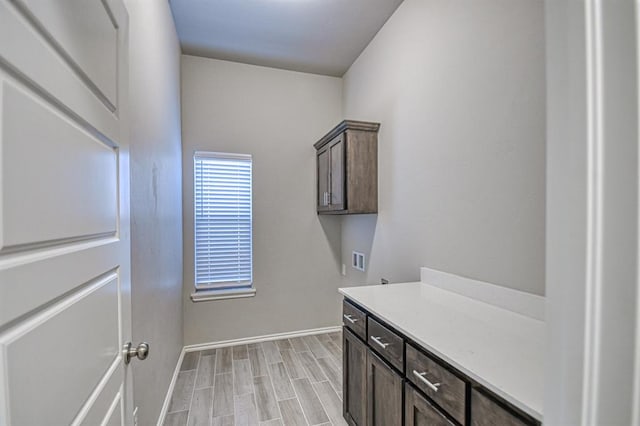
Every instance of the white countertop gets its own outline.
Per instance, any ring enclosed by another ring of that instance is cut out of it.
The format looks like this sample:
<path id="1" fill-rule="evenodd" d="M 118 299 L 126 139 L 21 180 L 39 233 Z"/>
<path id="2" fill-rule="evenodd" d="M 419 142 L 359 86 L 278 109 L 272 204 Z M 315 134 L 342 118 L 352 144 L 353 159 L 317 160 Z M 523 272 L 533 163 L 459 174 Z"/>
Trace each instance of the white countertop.
<path id="1" fill-rule="evenodd" d="M 545 322 L 421 282 L 341 288 L 340 293 L 368 310 L 463 373 L 541 422 L 543 414 Z"/>

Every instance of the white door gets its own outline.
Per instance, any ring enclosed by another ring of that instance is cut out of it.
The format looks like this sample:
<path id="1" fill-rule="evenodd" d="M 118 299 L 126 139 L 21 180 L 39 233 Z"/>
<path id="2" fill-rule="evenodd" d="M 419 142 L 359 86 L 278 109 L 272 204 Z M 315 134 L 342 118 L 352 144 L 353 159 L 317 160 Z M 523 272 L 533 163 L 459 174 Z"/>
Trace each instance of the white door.
<path id="1" fill-rule="evenodd" d="M 545 2 L 547 71 L 547 93 L 546 306 L 547 340 L 544 421 L 546 425 L 640 425 L 640 286 L 638 278 L 639 209 L 639 135 L 640 2 L 627 0 L 554 0 Z"/>
<path id="2" fill-rule="evenodd" d="M 0 0 L 0 425 L 132 424 L 131 371 L 123 362 L 121 345 L 130 339 L 130 276 L 129 183 L 126 111 L 128 36 L 128 18 L 122 0 Z"/>

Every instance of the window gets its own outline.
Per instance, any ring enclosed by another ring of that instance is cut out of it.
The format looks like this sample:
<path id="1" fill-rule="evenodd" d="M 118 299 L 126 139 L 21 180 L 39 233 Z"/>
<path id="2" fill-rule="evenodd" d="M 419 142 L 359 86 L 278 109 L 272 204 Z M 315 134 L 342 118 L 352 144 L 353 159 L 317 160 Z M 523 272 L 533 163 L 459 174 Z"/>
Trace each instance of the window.
<path id="1" fill-rule="evenodd" d="M 203 152 L 195 152 L 194 157 L 194 189 L 195 281 L 196 293 L 203 290 L 225 294 L 242 294 L 243 289 L 253 293 L 252 284 L 252 160 L 251 155 Z"/>

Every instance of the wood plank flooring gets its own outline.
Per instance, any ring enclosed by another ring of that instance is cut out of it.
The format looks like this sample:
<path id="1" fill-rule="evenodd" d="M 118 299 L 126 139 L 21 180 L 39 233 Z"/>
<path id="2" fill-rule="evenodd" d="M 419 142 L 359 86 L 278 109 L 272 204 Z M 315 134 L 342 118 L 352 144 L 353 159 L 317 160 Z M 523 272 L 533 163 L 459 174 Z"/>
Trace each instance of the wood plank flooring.
<path id="1" fill-rule="evenodd" d="M 193 352 L 185 354 L 171 399 L 164 424 L 168 426 L 213 426 L 222 425 L 251 426 L 285 426 L 346 425 L 342 417 L 342 332 L 331 333 Z"/>

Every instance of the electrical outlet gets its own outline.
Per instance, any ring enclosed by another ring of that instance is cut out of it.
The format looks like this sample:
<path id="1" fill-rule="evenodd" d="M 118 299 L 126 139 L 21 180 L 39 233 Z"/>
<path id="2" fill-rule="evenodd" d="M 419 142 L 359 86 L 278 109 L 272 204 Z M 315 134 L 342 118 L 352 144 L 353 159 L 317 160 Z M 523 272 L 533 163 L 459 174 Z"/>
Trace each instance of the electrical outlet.
<path id="1" fill-rule="evenodd" d="M 359 252 L 353 251 L 352 254 L 352 266 L 353 268 L 364 272 L 366 268 L 365 265 L 365 256 L 364 254 Z"/>
<path id="2" fill-rule="evenodd" d="M 346 276 L 346 265 L 344 264 L 342 264 L 341 272 L 342 276 Z"/>

